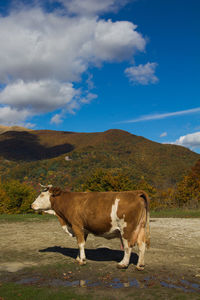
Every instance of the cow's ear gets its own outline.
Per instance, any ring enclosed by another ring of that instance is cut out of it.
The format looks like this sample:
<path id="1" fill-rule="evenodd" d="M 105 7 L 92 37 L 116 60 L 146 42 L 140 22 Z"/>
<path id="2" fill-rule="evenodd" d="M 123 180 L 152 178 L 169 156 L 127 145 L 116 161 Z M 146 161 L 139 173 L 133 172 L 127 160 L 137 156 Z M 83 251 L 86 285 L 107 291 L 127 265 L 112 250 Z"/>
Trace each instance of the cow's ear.
<path id="1" fill-rule="evenodd" d="M 61 189 L 57 187 L 53 188 L 50 188 L 49 191 L 52 195 L 53 196 L 59 196 L 61 193 Z"/>

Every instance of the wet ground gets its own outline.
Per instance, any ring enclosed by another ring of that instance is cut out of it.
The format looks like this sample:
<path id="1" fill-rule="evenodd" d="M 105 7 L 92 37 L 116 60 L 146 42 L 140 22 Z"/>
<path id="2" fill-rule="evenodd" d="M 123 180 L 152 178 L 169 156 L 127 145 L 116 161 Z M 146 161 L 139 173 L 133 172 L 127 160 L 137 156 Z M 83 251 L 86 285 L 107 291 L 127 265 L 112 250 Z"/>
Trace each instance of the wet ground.
<path id="1" fill-rule="evenodd" d="M 148 289 L 155 287 L 180 291 L 186 294 L 193 293 L 200 296 L 200 219 L 179 219 L 170 218 L 166 219 L 151 219 L 151 247 L 146 253 L 146 265 L 144 271 L 137 271 L 135 267 L 138 258 L 137 253 L 137 248 L 133 249 L 130 265 L 127 270 L 118 270 L 116 266 L 123 256 L 120 246 L 119 240 L 107 240 L 89 235 L 86 245 L 87 266 L 79 267 L 75 261 L 77 254 L 77 247 L 76 240 L 67 236 L 63 231 L 56 219 L 44 222 L 39 222 L 35 221 L 31 222 L 9 223 L 3 222 L 0 227 L 0 243 L 1 247 L 0 264 L 0 282 L 13 282 L 24 285 L 67 287 L 84 287 L 90 289 L 113 289 L 114 293 L 124 288 L 128 290 L 137 289 Z"/>
<path id="2" fill-rule="evenodd" d="M 42 286 L 71 287 L 86 287 L 93 288 L 91 287 L 110 288 L 116 289 L 132 287 L 139 288 L 148 288 L 153 285 L 158 284 L 159 280 L 159 287 L 165 287 L 169 288 L 178 289 L 184 292 L 193 292 L 200 293 L 200 284 L 187 281 L 182 279 L 177 281 L 169 278 L 165 280 L 154 277 L 145 277 L 141 280 L 135 278 L 131 278 L 124 280 L 117 278 L 112 278 L 110 274 L 107 274 L 105 277 L 99 278 L 96 280 L 85 280 L 83 279 L 79 280 L 75 280 L 68 278 L 66 280 L 66 276 L 63 276 L 63 279 L 53 278 L 55 279 L 46 280 L 42 277 L 33 277 L 21 279 L 14 283 L 21 284 L 28 284 L 32 285 L 34 284 Z"/>

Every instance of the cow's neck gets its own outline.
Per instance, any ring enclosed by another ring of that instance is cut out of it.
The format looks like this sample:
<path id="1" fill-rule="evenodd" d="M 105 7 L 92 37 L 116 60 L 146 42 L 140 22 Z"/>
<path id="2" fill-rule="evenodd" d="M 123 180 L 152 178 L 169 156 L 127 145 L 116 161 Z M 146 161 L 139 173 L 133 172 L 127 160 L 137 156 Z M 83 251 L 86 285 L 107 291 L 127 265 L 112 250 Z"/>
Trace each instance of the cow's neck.
<path id="1" fill-rule="evenodd" d="M 69 192 L 63 192 L 58 196 L 54 197 L 52 196 L 50 200 L 51 200 L 51 204 L 52 208 L 58 216 L 59 216 L 66 219 L 67 217 L 67 208 L 70 206 L 71 200 L 69 196 Z M 63 216 L 63 212 L 65 212 L 64 214 Z"/>

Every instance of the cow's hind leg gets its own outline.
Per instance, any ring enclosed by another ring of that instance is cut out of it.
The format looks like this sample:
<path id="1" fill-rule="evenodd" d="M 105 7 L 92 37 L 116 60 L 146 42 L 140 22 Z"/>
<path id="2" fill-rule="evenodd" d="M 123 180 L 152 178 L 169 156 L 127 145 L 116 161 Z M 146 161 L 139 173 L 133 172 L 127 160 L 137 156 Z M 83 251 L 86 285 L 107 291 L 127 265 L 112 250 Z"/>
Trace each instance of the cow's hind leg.
<path id="1" fill-rule="evenodd" d="M 122 240 L 124 248 L 124 256 L 122 260 L 118 265 L 118 268 L 127 268 L 129 264 L 130 260 L 131 252 L 132 252 L 132 248 L 135 244 L 138 238 L 138 235 L 140 231 L 141 225 L 142 224 L 138 224 L 135 229 L 131 224 L 125 228 L 122 236 Z"/>
<path id="2" fill-rule="evenodd" d="M 82 231 L 81 227 L 77 226 L 72 226 L 73 231 L 77 239 L 77 241 L 79 249 L 79 253 L 76 259 L 80 266 L 81 265 L 85 265 L 86 264 L 85 247 L 84 249 L 85 245 L 85 238 L 83 230 Z"/>
<path id="3" fill-rule="evenodd" d="M 130 260 L 131 253 L 132 249 L 132 247 L 130 247 L 130 243 L 126 239 L 122 237 L 122 239 L 124 250 L 124 256 L 122 260 L 122 261 L 119 262 L 117 266 L 120 269 L 124 269 L 128 267 Z"/>
<path id="4" fill-rule="evenodd" d="M 139 270 L 143 270 L 145 265 L 144 261 L 145 247 L 146 249 L 145 240 L 145 229 L 146 228 L 142 227 L 141 228 L 138 235 L 137 242 L 138 247 L 139 251 L 139 255 L 138 262 L 136 268 Z"/>

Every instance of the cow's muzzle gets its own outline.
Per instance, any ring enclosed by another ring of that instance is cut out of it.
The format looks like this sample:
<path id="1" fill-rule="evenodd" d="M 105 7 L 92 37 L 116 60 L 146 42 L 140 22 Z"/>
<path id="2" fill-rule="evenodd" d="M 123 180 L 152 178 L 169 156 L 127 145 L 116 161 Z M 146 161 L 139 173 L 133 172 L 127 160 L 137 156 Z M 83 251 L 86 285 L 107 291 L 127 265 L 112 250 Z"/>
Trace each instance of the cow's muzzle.
<path id="1" fill-rule="evenodd" d="M 33 204 L 31 204 L 31 208 L 34 210 L 37 210 L 37 207 Z"/>

